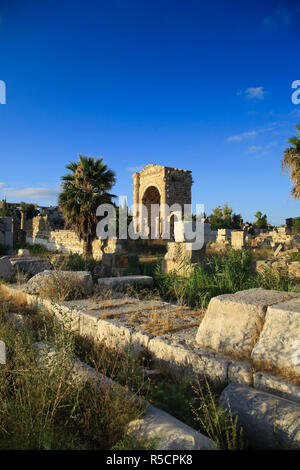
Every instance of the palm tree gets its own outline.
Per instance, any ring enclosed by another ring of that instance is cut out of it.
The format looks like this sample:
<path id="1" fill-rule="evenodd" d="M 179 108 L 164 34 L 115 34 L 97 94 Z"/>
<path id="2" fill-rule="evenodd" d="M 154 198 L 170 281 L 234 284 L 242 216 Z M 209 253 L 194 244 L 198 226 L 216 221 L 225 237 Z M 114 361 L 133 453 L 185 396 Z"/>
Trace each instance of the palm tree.
<path id="1" fill-rule="evenodd" d="M 292 182 L 293 186 L 291 193 L 292 197 L 296 199 L 300 200 L 300 125 L 296 125 L 296 129 L 299 131 L 299 135 L 295 137 L 289 139 L 286 141 L 294 146 L 288 147 L 285 151 L 281 163 L 281 167 L 284 174 L 285 171 L 290 173 L 290 178 Z"/>
<path id="2" fill-rule="evenodd" d="M 59 196 L 59 204 L 66 222 L 72 226 L 79 237 L 83 242 L 83 254 L 86 259 L 93 256 L 92 243 L 96 238 L 96 227 L 98 222 L 96 216 L 97 207 L 101 204 L 106 203 L 112 203 L 112 199 L 117 196 L 108 193 L 116 182 L 115 173 L 107 168 L 103 162 L 103 158 L 96 159 L 88 157 L 79 154 L 79 161 L 70 163 L 65 167 L 71 172 L 62 177 L 62 191 Z"/>

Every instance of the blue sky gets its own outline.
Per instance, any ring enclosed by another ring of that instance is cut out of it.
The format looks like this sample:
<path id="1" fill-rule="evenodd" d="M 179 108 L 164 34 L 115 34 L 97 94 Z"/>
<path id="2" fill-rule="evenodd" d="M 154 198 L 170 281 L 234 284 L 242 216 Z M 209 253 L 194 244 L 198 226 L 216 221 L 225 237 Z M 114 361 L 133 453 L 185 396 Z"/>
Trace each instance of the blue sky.
<path id="1" fill-rule="evenodd" d="M 300 106 L 292 103 L 292 82 L 300 78 L 299 53 L 300 28 L 300 1 L 242 1 L 161 0 L 35 1 L 0 0 L 0 79 L 6 83 L 6 105 L 0 105 L 0 198 L 6 196 L 8 201 L 38 202 L 44 205 L 55 204 L 60 182 L 67 163 L 77 159 L 78 153 L 101 157 L 118 175 L 114 193 L 128 196 L 128 202 L 132 203 L 132 172 L 150 163 L 192 170 L 194 182 L 192 195 L 194 203 L 204 203 L 207 214 L 217 205 L 227 203 L 246 220 L 252 221 L 257 210 L 266 213 L 272 224 L 282 224 L 286 217 L 299 216 L 299 203 L 289 197 L 291 186 L 289 178 L 281 173 L 280 162 L 287 138 L 295 134 L 294 124 L 300 123 Z"/>

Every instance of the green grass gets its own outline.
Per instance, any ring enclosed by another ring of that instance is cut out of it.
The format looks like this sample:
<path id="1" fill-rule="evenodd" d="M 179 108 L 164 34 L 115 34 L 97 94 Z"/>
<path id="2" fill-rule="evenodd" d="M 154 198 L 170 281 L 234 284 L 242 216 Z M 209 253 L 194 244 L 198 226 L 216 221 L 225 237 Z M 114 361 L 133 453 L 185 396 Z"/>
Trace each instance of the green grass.
<path id="1" fill-rule="evenodd" d="M 150 449 L 155 447 L 157 441 L 136 439 L 126 434 L 127 424 L 133 419 L 140 417 L 144 410 L 143 406 L 130 399 L 127 394 L 128 390 L 142 397 L 201 432 L 214 438 L 215 429 L 209 430 L 197 418 L 193 408 L 209 398 L 208 391 L 199 399 L 189 378 L 177 380 L 164 373 L 157 377 L 145 379 L 144 367 L 151 367 L 153 356 L 146 350 L 141 352 L 138 358 L 134 357 L 130 348 L 125 352 L 118 352 L 109 348 L 104 344 L 96 344 L 87 338 L 70 331 L 70 325 L 67 318 L 62 313 L 59 320 L 49 311 L 39 312 L 27 304 L 23 297 L 11 298 L 0 289 L 0 337 L 7 345 L 7 364 L 0 367 L 0 449 L 108 449 L 112 448 L 117 450 Z M 68 379 L 72 362 L 75 357 L 90 365 L 120 385 L 117 389 L 98 389 L 93 381 L 77 383 Z M 36 367 L 36 353 L 32 346 L 37 340 L 53 345 L 56 351 L 55 360 L 50 366 Z M 9 311 L 19 312 L 27 317 L 27 327 L 17 332 L 3 321 L 3 315 Z M 235 435 L 234 426 L 230 428 L 231 418 L 228 414 L 227 428 Z M 214 396 L 214 405 L 218 410 L 218 392 Z M 230 438 L 226 445 L 231 448 L 235 446 Z M 227 414 L 222 411 L 222 419 Z"/>
<path id="2" fill-rule="evenodd" d="M 180 276 L 173 272 L 163 275 L 157 270 L 156 284 L 163 298 L 170 300 L 175 300 L 180 303 L 193 307 L 201 308 L 205 308 L 208 304 L 211 298 L 218 295 L 233 293 L 242 290 L 261 287 L 267 289 L 283 290 L 286 291 L 299 289 L 299 282 L 289 279 L 287 275 L 283 275 L 272 269 L 266 269 L 263 274 L 255 273 L 253 267 L 253 255 L 251 250 L 246 250 L 238 251 L 230 249 L 223 255 L 213 255 L 207 258 L 208 263 L 205 265 L 200 265 L 193 267 L 187 263 L 185 275 Z"/>
<path id="3" fill-rule="evenodd" d="M 290 253 L 290 257 L 291 261 L 298 261 L 299 263 L 300 259 L 300 252 L 296 253 Z"/>
<path id="4" fill-rule="evenodd" d="M 34 311 L 30 314 L 27 306 L 21 303 L 13 304 L 14 309 L 27 315 L 27 326 L 18 331 L 3 321 L 3 315 L 12 305 L 11 301 L 0 302 L 0 339 L 6 343 L 7 363 L 0 366 L 0 449 L 14 450 L 19 449 L 40 449 L 44 450 L 63 449 L 107 449 L 125 442 L 127 425 L 131 420 L 139 417 L 143 412 L 143 406 L 128 396 L 126 388 L 118 387 L 113 390 L 103 387 L 99 389 L 94 381 L 79 381 L 70 380 L 70 374 L 76 349 L 74 335 L 65 328 L 65 322 L 59 322 L 47 313 L 41 315 Z M 51 366 L 46 364 L 41 367 L 36 366 L 36 352 L 32 346 L 37 340 L 50 341 L 57 352 Z M 116 356 L 111 356 L 111 370 Z M 127 370 L 128 377 L 132 374 L 132 370 Z M 147 444 L 135 442 L 135 446 Z"/>
<path id="5" fill-rule="evenodd" d="M 15 244 L 14 242 L 14 250 L 23 249 L 28 249 L 31 255 L 41 256 L 44 255 L 53 255 L 53 252 L 48 250 L 47 248 L 40 244 L 37 244 L 31 245 L 27 243 L 20 243 L 16 242 Z"/>

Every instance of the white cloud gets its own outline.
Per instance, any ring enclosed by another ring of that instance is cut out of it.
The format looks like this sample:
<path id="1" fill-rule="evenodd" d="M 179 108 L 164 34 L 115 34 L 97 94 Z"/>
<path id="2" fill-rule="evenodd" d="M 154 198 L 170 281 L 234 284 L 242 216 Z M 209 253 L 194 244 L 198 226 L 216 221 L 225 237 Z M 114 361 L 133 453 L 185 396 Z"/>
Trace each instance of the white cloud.
<path id="1" fill-rule="evenodd" d="M 127 167 L 126 170 L 131 172 L 135 172 L 140 170 L 144 167 L 142 166 L 138 166 L 134 167 Z"/>
<path id="2" fill-rule="evenodd" d="M 253 153 L 259 151 L 263 149 L 263 146 L 258 146 L 252 145 L 254 146 L 249 147 L 248 151 L 249 153 Z"/>
<path id="3" fill-rule="evenodd" d="M 255 157 L 255 158 L 259 158 L 264 156 L 270 153 L 270 149 L 277 146 L 278 144 L 277 142 L 273 141 L 265 145 L 256 146 L 254 145 L 250 147 L 249 146 L 248 153 L 252 154 L 256 154 Z"/>
<path id="4" fill-rule="evenodd" d="M 256 99 L 260 100 L 264 98 L 265 93 L 263 85 L 258 87 L 250 87 L 245 90 L 245 95 L 246 99 L 250 100 L 252 99 Z"/>
<path id="5" fill-rule="evenodd" d="M 21 200 L 24 199 L 31 199 L 31 202 L 35 202 L 40 199 L 50 200 L 52 199 L 56 199 L 60 191 L 45 187 L 31 187 L 21 188 L 7 187 L 5 183 L 0 183 L 1 190 L 7 198 L 17 198 Z"/>
<path id="6" fill-rule="evenodd" d="M 246 138 L 253 137 L 257 135 L 257 131 L 252 131 L 248 132 L 245 132 L 238 135 L 231 136 L 226 139 L 227 142 L 240 142 L 242 141 Z"/>

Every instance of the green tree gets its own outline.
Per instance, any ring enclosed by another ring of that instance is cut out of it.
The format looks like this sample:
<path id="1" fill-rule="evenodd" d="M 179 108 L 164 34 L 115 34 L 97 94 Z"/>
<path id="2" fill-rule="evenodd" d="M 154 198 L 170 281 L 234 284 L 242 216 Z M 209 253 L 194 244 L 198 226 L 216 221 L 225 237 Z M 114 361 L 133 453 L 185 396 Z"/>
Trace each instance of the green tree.
<path id="1" fill-rule="evenodd" d="M 114 172 L 107 167 L 103 162 L 103 158 L 96 159 L 88 157 L 79 154 L 79 161 L 70 163 L 65 167 L 71 172 L 62 177 L 62 191 L 59 196 L 59 204 L 64 216 L 66 223 L 72 225 L 80 240 L 83 240 L 83 254 L 85 258 L 92 257 L 92 243 L 96 238 L 96 229 L 98 221 L 96 215 L 96 211 L 99 205 L 105 203 L 112 203 L 112 199 L 117 196 L 109 193 L 116 180 Z"/>
<path id="2" fill-rule="evenodd" d="M 257 211 L 257 213 L 253 216 L 257 219 L 255 223 L 256 227 L 260 229 L 267 229 L 268 225 L 267 217 L 265 213 L 264 216 L 261 211 Z"/>
<path id="3" fill-rule="evenodd" d="M 234 214 L 232 208 L 228 207 L 228 203 L 224 203 L 223 209 L 220 205 L 213 209 L 213 213 L 209 217 L 209 221 L 212 226 L 216 229 L 222 228 L 233 229 L 237 229 L 241 228 L 243 221 L 241 214 Z"/>
<path id="4" fill-rule="evenodd" d="M 281 162 L 281 167 L 284 174 L 285 170 L 289 175 L 293 185 L 291 192 L 292 198 L 300 200 L 300 125 L 295 125 L 296 129 L 299 131 L 298 136 L 291 138 L 286 141 L 293 146 L 286 148 L 284 155 Z"/>
<path id="5" fill-rule="evenodd" d="M 39 212 L 34 205 L 35 204 L 30 204 L 23 202 L 21 202 L 20 205 L 20 210 L 26 214 L 26 219 L 31 219 L 39 214 Z"/>
<path id="6" fill-rule="evenodd" d="M 297 218 L 293 218 L 292 227 L 295 231 L 300 232 L 300 217 L 295 217 Z"/>
<path id="7" fill-rule="evenodd" d="M 1 201 L 0 216 L 3 217 L 9 216 L 11 215 L 11 211 L 8 206 L 7 203 L 6 199 L 4 199 Z"/>

